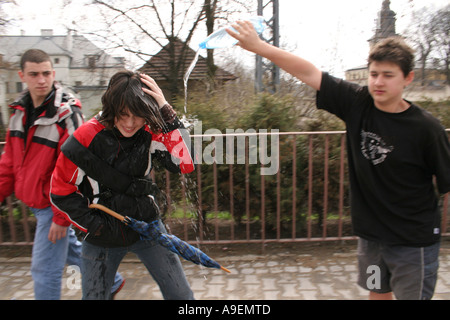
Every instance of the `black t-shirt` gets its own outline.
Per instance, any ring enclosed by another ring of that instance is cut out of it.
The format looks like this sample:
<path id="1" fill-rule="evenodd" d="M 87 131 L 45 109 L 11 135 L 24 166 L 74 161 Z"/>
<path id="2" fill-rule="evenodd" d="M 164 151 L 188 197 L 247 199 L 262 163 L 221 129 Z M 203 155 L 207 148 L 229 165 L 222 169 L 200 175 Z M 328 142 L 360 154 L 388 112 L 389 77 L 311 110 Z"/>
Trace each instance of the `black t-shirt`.
<path id="1" fill-rule="evenodd" d="M 346 123 L 353 228 L 356 235 L 366 239 L 392 245 L 421 246 L 430 245 L 440 240 L 440 224 L 441 220 L 436 192 L 433 182 L 434 175 L 440 193 L 450 192 L 450 145 L 448 137 L 443 127 L 436 118 L 424 110 L 413 104 L 402 113 L 390 113 L 384 112 L 375 107 L 374 102 L 367 88 L 335 78 L 324 72 L 320 90 L 317 95 L 317 106 L 336 115 Z"/>

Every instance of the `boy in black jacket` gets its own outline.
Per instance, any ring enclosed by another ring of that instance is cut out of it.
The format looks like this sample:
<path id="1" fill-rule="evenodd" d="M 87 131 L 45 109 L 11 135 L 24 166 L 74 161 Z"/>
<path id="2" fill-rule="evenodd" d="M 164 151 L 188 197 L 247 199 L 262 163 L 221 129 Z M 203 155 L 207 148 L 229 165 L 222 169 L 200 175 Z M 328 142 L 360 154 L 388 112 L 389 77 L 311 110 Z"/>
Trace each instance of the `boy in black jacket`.
<path id="1" fill-rule="evenodd" d="M 61 153 L 52 176 L 51 197 L 55 210 L 77 227 L 87 234 L 83 246 L 83 275 L 82 279 L 83 299 L 109 299 L 111 286 L 116 272 L 122 259 L 129 250 L 136 253 L 159 285 L 165 299 L 193 299 L 193 294 L 185 277 L 179 258 L 174 254 L 153 241 L 142 240 L 139 234 L 116 219 L 102 212 L 89 208 L 90 203 L 98 203 L 126 216 L 148 222 L 160 219 L 158 206 L 155 200 L 155 187 L 149 177 L 153 161 L 159 161 L 169 170 L 173 172 L 189 173 L 195 169 L 189 145 L 182 133 L 183 126 L 172 107 L 167 103 L 161 90 L 152 78 L 129 71 L 121 71 L 111 78 L 108 88 L 102 98 L 102 112 L 75 131 L 62 147 Z"/>

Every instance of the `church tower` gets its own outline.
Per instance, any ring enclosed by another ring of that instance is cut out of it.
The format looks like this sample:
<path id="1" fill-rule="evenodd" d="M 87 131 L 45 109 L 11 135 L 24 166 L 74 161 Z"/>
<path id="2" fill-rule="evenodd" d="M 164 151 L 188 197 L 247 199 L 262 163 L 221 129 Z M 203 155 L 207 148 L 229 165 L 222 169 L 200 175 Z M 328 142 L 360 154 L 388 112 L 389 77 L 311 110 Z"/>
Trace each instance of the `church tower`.
<path id="1" fill-rule="evenodd" d="M 372 37 L 369 41 L 371 47 L 378 42 L 383 39 L 394 36 L 398 36 L 396 33 L 396 13 L 390 9 L 390 0 L 383 0 L 382 6 L 382 10 L 379 12 L 379 16 L 377 21 L 377 25 L 374 37 Z"/>

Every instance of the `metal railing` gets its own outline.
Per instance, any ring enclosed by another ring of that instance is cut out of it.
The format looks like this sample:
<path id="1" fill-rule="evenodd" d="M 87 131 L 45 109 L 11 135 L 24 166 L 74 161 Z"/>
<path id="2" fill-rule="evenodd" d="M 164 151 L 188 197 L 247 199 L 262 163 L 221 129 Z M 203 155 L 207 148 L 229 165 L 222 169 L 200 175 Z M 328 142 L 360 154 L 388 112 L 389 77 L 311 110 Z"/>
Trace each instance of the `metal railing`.
<path id="1" fill-rule="evenodd" d="M 345 147 L 345 130 L 328 132 L 305 132 L 240 134 L 244 136 L 245 152 L 241 157 L 227 155 L 227 161 L 216 161 L 210 164 L 199 163 L 194 173 L 183 175 L 173 175 L 164 170 L 153 173 L 153 178 L 162 191 L 158 198 L 165 221 L 171 232 L 193 244 L 207 244 L 258 243 L 351 240 L 356 238 L 352 235 L 349 205 L 349 188 Z M 32 245 L 35 222 L 28 209 L 20 202 L 9 196 L 0 215 L 0 245 Z M 272 139 L 278 139 L 277 150 L 269 150 L 279 155 L 278 169 L 274 175 L 261 175 L 261 168 L 267 167 L 267 163 L 254 163 L 251 157 L 254 150 L 250 139 L 252 135 L 259 137 L 264 135 Z M 442 235 L 448 236 L 449 193 L 442 198 Z M 201 143 L 209 142 L 210 150 L 214 150 L 215 140 L 233 136 L 237 138 L 239 134 L 214 135 L 214 139 L 204 139 Z M 192 136 L 193 140 L 206 138 L 205 135 Z"/>

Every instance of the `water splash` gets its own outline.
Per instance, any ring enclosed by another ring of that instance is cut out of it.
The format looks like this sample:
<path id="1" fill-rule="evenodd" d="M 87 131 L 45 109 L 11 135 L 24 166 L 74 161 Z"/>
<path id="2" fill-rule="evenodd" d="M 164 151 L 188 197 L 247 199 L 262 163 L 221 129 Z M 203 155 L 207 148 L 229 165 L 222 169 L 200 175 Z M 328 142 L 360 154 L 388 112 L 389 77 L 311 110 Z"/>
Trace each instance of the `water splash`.
<path id="1" fill-rule="evenodd" d="M 228 34 L 225 27 L 218 30 L 209 35 L 205 40 L 200 43 L 198 48 L 194 59 L 191 63 L 184 76 L 185 103 L 184 108 L 185 113 L 187 113 L 187 85 L 189 77 L 197 62 L 200 54 L 200 49 L 216 49 L 221 48 L 232 47 L 238 43 L 238 40 Z M 249 21 L 251 21 L 255 29 L 258 34 L 262 34 L 265 29 L 265 22 L 264 17 L 260 16 L 250 17 Z M 227 27 L 235 31 L 237 31 L 230 25 Z"/>
<path id="2" fill-rule="evenodd" d="M 192 117 L 188 118 L 185 113 L 181 118 L 180 120 L 183 124 L 184 125 L 184 129 L 189 130 L 187 131 L 191 133 L 193 129 L 199 120 L 194 117 Z"/>
<path id="3" fill-rule="evenodd" d="M 187 112 L 187 96 L 188 80 L 190 76 L 190 75 L 195 67 L 195 66 L 198 61 L 200 53 L 200 48 L 199 48 L 196 53 L 194 60 L 191 63 L 185 74 L 183 79 L 184 83 L 185 102 L 184 107 L 185 115 Z"/>

